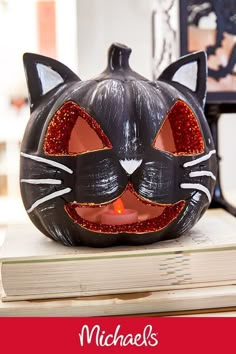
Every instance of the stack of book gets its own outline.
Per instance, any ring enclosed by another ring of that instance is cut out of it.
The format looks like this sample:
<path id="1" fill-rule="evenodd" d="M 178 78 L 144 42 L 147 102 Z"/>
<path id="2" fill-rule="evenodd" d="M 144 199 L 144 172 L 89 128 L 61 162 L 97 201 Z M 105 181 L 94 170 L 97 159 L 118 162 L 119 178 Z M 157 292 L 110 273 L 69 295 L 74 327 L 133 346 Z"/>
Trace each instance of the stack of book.
<path id="1" fill-rule="evenodd" d="M 164 314 L 168 312 L 210 309 L 236 306 L 236 219 L 221 208 L 208 211 L 195 227 L 191 231 L 177 239 L 140 247 L 123 246 L 103 249 L 96 249 L 84 247 L 68 248 L 46 238 L 30 224 L 19 226 L 13 226 L 8 230 L 6 239 L 2 247 L 1 262 L 1 273 L 3 293 L 0 305 L 0 316 L 89 316 L 147 314 L 154 313 Z"/>

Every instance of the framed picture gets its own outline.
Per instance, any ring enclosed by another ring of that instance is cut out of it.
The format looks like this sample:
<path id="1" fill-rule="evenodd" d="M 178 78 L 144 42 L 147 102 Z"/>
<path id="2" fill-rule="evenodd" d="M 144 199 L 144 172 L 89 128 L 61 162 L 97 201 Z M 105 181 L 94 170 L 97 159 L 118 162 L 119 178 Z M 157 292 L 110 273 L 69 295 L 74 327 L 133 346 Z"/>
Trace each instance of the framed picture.
<path id="1" fill-rule="evenodd" d="M 211 104 L 228 104 L 236 102 L 236 0 L 179 0 L 180 38 L 180 55 L 200 50 L 204 50 L 207 52 L 208 62 L 207 103 Z"/>

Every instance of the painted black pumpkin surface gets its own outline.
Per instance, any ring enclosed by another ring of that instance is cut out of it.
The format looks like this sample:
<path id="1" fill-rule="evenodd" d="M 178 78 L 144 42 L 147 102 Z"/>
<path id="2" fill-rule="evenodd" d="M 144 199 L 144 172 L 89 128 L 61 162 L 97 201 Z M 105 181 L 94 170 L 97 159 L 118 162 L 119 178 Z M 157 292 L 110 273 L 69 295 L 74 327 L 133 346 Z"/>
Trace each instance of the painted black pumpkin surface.
<path id="1" fill-rule="evenodd" d="M 97 247 L 103 247 L 121 244 L 146 244 L 178 237 L 194 225 L 209 206 L 215 183 L 216 169 L 216 158 L 212 138 L 203 111 L 206 88 L 206 58 L 203 52 L 192 54 L 182 58 L 168 67 L 157 81 L 150 81 L 133 71 L 129 65 L 130 49 L 123 45 L 113 43 L 108 52 L 108 65 L 105 71 L 94 79 L 82 81 L 64 65 L 57 61 L 43 56 L 32 54 L 24 54 L 24 61 L 31 103 L 31 116 L 22 142 L 20 180 L 23 201 L 28 214 L 33 223 L 47 236 L 66 245 L 85 245 Z M 136 210 L 137 220 L 130 222 L 105 223 L 103 217 L 107 213 L 125 213 L 127 209 Z"/>

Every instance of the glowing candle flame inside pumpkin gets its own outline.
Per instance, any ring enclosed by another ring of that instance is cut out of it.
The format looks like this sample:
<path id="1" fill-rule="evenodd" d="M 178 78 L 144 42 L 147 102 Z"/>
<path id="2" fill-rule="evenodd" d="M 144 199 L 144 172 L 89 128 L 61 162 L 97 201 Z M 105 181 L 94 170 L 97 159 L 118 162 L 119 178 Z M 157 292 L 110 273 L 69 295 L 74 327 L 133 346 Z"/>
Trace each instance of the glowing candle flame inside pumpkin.
<path id="1" fill-rule="evenodd" d="M 124 209 L 124 205 L 121 198 L 118 198 L 113 204 L 113 206 L 115 213 L 120 214 L 124 213 L 125 207 Z"/>
<path id="2" fill-rule="evenodd" d="M 113 204 L 113 209 L 106 211 L 102 214 L 101 221 L 102 224 L 115 225 L 119 225 L 136 223 L 138 220 L 138 213 L 136 210 L 130 209 L 126 209 L 120 197 Z"/>

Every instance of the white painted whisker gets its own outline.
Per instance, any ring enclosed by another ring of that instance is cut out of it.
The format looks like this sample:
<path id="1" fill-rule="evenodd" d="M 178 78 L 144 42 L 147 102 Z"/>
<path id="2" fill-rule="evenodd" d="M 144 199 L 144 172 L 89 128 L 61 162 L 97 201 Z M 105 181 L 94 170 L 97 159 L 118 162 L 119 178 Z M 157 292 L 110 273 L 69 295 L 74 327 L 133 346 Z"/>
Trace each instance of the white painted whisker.
<path id="1" fill-rule="evenodd" d="M 191 172 L 189 173 L 189 177 L 192 177 L 190 178 L 195 177 L 206 176 L 210 177 L 214 180 L 216 180 L 216 176 L 210 171 L 205 171 L 201 170 L 203 171 L 197 171 Z"/>
<path id="2" fill-rule="evenodd" d="M 39 184 L 46 184 L 55 185 L 59 185 L 63 182 L 61 180 L 55 179 L 21 179 L 20 181 L 21 183 L 36 184 L 36 185 Z"/>
<path id="3" fill-rule="evenodd" d="M 21 156 L 22 156 L 26 158 L 31 159 L 37 162 L 41 162 L 52 166 L 65 171 L 71 174 L 73 174 L 73 171 L 71 169 L 64 165 L 55 161 L 44 158 L 37 156 L 32 155 L 21 152 Z"/>
<path id="4" fill-rule="evenodd" d="M 32 205 L 27 211 L 29 213 L 31 213 L 35 208 L 41 204 L 45 203 L 47 201 L 55 198 L 68 193 L 71 191 L 71 188 L 65 188 L 65 189 L 58 191 L 52 193 L 44 197 L 39 199 L 35 202 Z"/>
<path id="5" fill-rule="evenodd" d="M 192 160 L 183 164 L 183 166 L 184 168 L 196 165 L 202 162 L 202 161 L 206 161 L 206 160 L 210 159 L 211 156 L 216 153 L 216 150 L 212 150 L 207 154 L 194 160 Z"/>
<path id="6" fill-rule="evenodd" d="M 211 196 L 210 192 L 208 188 L 198 183 L 184 183 L 180 184 L 180 186 L 182 189 L 193 189 L 202 191 L 207 197 L 210 203 L 211 201 Z"/>

